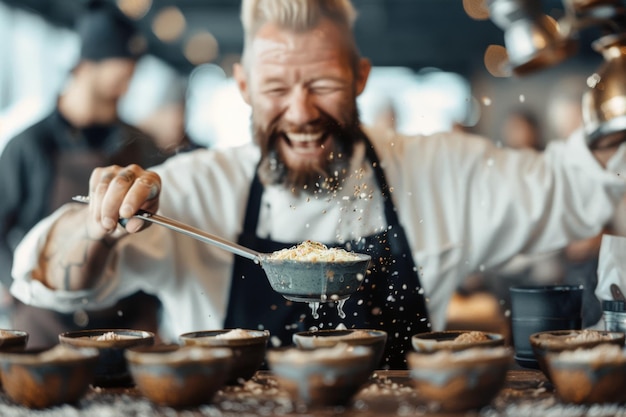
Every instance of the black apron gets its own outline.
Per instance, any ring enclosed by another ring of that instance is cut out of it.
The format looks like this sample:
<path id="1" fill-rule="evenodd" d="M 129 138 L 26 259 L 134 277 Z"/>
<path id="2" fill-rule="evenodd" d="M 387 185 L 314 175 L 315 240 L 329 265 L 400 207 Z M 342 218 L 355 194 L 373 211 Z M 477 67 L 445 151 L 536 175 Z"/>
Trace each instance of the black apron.
<path id="1" fill-rule="evenodd" d="M 265 329 L 270 331 L 272 337 L 279 338 L 283 346 L 292 345 L 292 333 L 308 330 L 312 327 L 332 329 L 341 323 L 350 328 L 385 330 L 388 338 L 380 368 L 397 369 L 406 369 L 405 353 L 411 350 L 411 335 L 431 330 L 424 297 L 417 271 L 404 231 L 399 223 L 384 174 L 375 151 L 364 134 L 367 156 L 373 167 L 378 185 L 383 195 L 386 220 L 389 226 L 385 232 L 345 243 L 343 247 L 347 250 L 369 254 L 372 258 L 372 265 L 359 290 L 348 299 L 343 307 L 346 317 L 341 319 L 333 302 L 322 304 L 318 310 L 319 318 L 315 320 L 308 304 L 288 301 L 272 289 L 261 267 L 248 259 L 236 256 L 224 328 L 236 328 Z M 302 242 L 279 242 L 256 237 L 263 187 L 255 174 L 248 200 L 243 231 L 238 240 L 239 244 L 261 252 L 270 252 L 294 246 Z M 329 246 L 337 247 L 342 245 L 323 242 Z"/>

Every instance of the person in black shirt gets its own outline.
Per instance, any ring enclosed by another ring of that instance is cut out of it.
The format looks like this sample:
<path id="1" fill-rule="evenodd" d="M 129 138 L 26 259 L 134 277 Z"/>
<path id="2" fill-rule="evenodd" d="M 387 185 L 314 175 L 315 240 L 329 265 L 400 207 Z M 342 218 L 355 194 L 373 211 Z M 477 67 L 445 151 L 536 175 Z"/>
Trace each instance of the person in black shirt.
<path id="1" fill-rule="evenodd" d="M 87 179 L 94 167 L 111 164 L 125 165 L 133 163 L 150 166 L 160 163 L 167 157 L 146 134 L 118 120 L 117 103 L 126 92 L 140 54 L 135 47 L 136 33 L 131 23 L 113 6 L 103 3 L 90 3 L 77 21 L 77 31 L 81 38 L 80 60 L 74 67 L 53 111 L 49 115 L 9 140 L 0 157 L 0 280 L 4 286 L 10 286 L 13 251 L 24 235 L 41 219 L 78 194 L 88 194 Z M 157 330 L 158 300 L 141 292 L 104 311 L 81 312 L 65 315 L 24 305 L 15 301 L 13 308 L 13 327 L 30 332 L 29 346 L 48 346 L 58 342 L 58 333 L 77 328 L 133 327 L 145 330 Z"/>

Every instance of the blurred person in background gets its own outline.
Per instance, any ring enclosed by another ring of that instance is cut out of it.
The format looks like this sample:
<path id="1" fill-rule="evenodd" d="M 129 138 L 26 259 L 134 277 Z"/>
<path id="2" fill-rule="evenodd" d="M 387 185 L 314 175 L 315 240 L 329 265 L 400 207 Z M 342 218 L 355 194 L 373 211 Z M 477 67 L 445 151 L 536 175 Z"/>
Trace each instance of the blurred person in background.
<path id="1" fill-rule="evenodd" d="M 538 285 L 562 282 L 563 276 L 562 258 L 561 250 L 543 253 L 530 256 L 526 255 L 518 255 L 505 265 L 495 272 L 496 276 L 492 278 L 492 282 L 497 286 L 500 299 L 505 301 L 505 305 L 509 307 L 509 287 L 515 285 Z M 544 122 L 538 116 L 534 110 L 529 107 L 519 106 L 509 110 L 502 123 L 501 130 L 501 136 L 505 147 L 525 152 L 540 152 L 544 150 L 546 145 Z"/>
<path id="2" fill-rule="evenodd" d="M 626 223 L 622 219 L 626 210 L 626 200 L 622 200 L 620 207 L 616 211 L 616 215 L 605 225 L 600 233 L 592 237 L 571 242 L 563 251 L 564 284 L 584 285 L 583 300 L 583 327 L 590 327 L 599 321 L 602 315 L 602 306 L 595 294 L 595 290 L 598 280 L 598 264 L 602 235 L 606 233 L 613 234 L 617 233 L 620 228 L 626 232 Z M 585 77 L 572 75 L 561 79 L 553 87 L 547 103 L 547 129 L 552 138 L 562 141 L 583 125 L 582 100 L 586 85 Z"/>
<path id="3" fill-rule="evenodd" d="M 134 72 L 139 53 L 134 48 L 135 30 L 117 9 L 105 3 L 95 1 L 88 4 L 83 15 L 78 18 L 77 31 L 81 39 L 80 57 L 58 98 L 56 108 L 47 116 L 10 139 L 0 157 L 0 281 L 8 287 L 10 283 L 14 249 L 26 233 L 40 220 L 71 199 L 75 195 L 89 192 L 84 180 L 96 166 L 112 164 L 126 165 L 134 163 L 150 166 L 163 161 L 166 157 L 146 134 L 120 121 L 117 110 L 118 102 L 127 89 Z M 157 329 L 156 316 L 159 304 L 156 298 L 137 292 L 111 308 L 87 312 L 78 309 L 74 314 L 62 314 L 25 305 L 16 301 L 12 309 L 13 327 L 30 332 L 29 346 L 49 346 L 56 343 L 59 332 L 86 327 L 134 327 L 152 331 Z"/>
<path id="4" fill-rule="evenodd" d="M 559 282 L 563 281 L 563 253 L 559 250 L 539 254 L 527 255 L 519 254 L 497 269 L 475 273 L 466 278 L 453 298 L 448 311 L 448 327 L 457 329 L 472 326 L 502 333 L 508 336 L 509 326 L 506 311 L 510 309 L 509 287 L 516 285 L 539 285 Z M 541 152 L 545 147 L 543 130 L 540 120 L 530 107 L 517 106 L 508 110 L 501 122 L 499 135 L 505 148 L 513 149 L 523 152 Z"/>
<path id="5" fill-rule="evenodd" d="M 515 149 L 533 149 L 539 151 L 544 148 L 543 137 L 539 119 L 530 109 L 520 107 L 512 109 L 508 112 L 502 124 L 501 132 L 501 136 L 503 140 L 503 144 L 507 147 Z"/>
<path id="6" fill-rule="evenodd" d="M 552 143 L 543 153 L 500 148 L 484 138 L 455 131 L 410 136 L 367 128 L 359 120 L 356 98 L 364 91 L 371 63 L 360 55 L 353 33 L 356 11 L 349 0 L 243 0 L 241 12 L 244 34 L 244 54 L 234 73 L 240 92 L 252 110 L 253 142 L 235 148 L 205 149 L 179 154 L 149 171 L 136 165 L 95 168 L 89 180 L 89 206 L 70 202 L 32 228 L 16 250 L 11 293 L 25 302 L 62 311 L 84 305 L 105 305 L 138 289 L 157 295 L 163 303 L 163 328 L 172 341 L 186 331 L 237 327 L 269 330 L 273 340 L 289 345 L 295 331 L 318 327 L 377 328 L 389 333 L 382 367 L 406 368 L 405 355 L 411 348 L 412 334 L 442 329 L 449 300 L 463 278 L 483 267 L 493 269 L 520 253 L 545 252 L 598 232 L 626 191 L 626 181 L 615 173 L 626 171 L 623 137 L 603 139 L 590 150 L 582 130 L 562 143 Z M 138 208 L 168 216 L 265 254 L 311 240 L 370 254 L 373 262 L 359 290 L 344 302 L 345 317 L 338 315 L 335 303 L 323 303 L 315 317 L 306 303 L 289 301 L 273 290 L 258 263 L 162 227 L 148 225 L 134 216 L 121 228 L 119 218 L 131 218 Z"/>
<path id="7" fill-rule="evenodd" d="M 187 85 L 186 78 L 175 69 L 157 57 L 150 55 L 144 55 L 138 62 L 127 93 L 119 100 L 118 109 L 120 119 L 146 133 L 164 156 L 171 156 L 179 152 L 188 151 L 200 146 L 190 138 L 186 131 L 186 97 Z"/>

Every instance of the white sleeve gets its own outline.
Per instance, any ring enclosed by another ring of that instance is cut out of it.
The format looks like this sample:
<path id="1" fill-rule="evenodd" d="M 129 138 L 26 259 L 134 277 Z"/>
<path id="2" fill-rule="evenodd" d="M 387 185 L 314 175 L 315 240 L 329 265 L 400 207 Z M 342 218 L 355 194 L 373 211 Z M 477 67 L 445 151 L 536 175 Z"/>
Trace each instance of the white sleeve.
<path id="1" fill-rule="evenodd" d="M 582 130 L 578 130 L 567 141 L 552 142 L 538 158 L 530 154 L 498 152 L 500 158 L 496 172 L 502 178 L 480 176 L 493 190 L 488 198 L 490 210 L 481 213 L 474 204 L 473 217 L 483 220 L 478 228 L 474 226 L 471 236 L 476 237 L 483 242 L 492 241 L 491 245 L 477 245 L 485 250 L 481 257 L 497 258 L 499 253 L 503 259 L 515 253 L 538 253 L 561 248 L 571 241 L 596 235 L 611 218 L 626 190 L 626 144 L 621 145 L 604 169 L 588 149 Z M 482 192 L 482 197 L 490 194 Z"/>
<path id="2" fill-rule="evenodd" d="M 61 312 L 67 313 L 75 311 L 80 308 L 104 308 L 112 305 L 119 299 L 132 293 L 130 289 L 122 294 L 115 280 L 103 280 L 96 286 L 88 290 L 76 291 L 66 291 L 50 289 L 32 277 L 33 272 L 38 266 L 38 257 L 50 231 L 55 221 L 71 209 L 72 202 L 63 206 L 48 217 L 45 218 L 32 228 L 16 248 L 12 272 L 13 282 L 10 288 L 11 294 L 24 303 L 38 307 L 50 309 Z"/>
<path id="3" fill-rule="evenodd" d="M 534 254 L 563 248 L 571 241 L 596 235 L 613 216 L 617 205 L 624 197 L 626 190 L 626 144 L 622 144 L 604 169 L 588 149 L 581 130 L 567 140 L 551 142 L 544 152 L 500 148 L 484 138 L 471 135 L 448 133 L 394 143 L 394 155 L 398 155 L 398 162 L 386 161 L 386 169 L 393 174 L 396 195 L 401 196 L 400 203 L 405 210 L 400 213 L 402 223 L 408 227 L 410 240 L 418 251 L 433 253 L 456 247 L 460 252 L 453 263 L 464 265 L 459 275 L 499 266 L 519 253 Z"/>
<path id="4" fill-rule="evenodd" d="M 616 152 L 607 163 L 607 170 L 614 173 L 620 175 L 622 179 L 626 179 L 625 175 L 626 173 L 626 143 L 622 143 Z"/>

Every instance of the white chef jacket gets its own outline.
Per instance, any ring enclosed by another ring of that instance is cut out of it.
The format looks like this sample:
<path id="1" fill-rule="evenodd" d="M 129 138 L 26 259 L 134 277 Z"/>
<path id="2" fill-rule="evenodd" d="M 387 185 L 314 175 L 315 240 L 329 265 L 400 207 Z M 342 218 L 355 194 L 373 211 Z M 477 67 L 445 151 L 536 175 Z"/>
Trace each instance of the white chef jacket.
<path id="1" fill-rule="evenodd" d="M 433 330 L 444 327 L 447 304 L 458 284 L 470 273 L 500 265 L 518 253 L 534 253 L 558 249 L 573 240 L 595 235 L 610 218 L 626 190 L 626 183 L 620 173 L 626 172 L 626 152 L 623 144 L 604 170 L 588 150 L 581 131 L 566 141 L 551 143 L 544 152 L 504 149 L 483 138 L 465 133 L 448 132 L 427 136 L 403 136 L 391 131 L 365 129 L 380 159 L 400 221 L 405 230 L 424 290 Z M 162 338 L 173 341 L 183 332 L 222 328 L 228 303 L 234 254 L 156 225 L 138 233 L 126 236 L 117 243 L 95 288 L 74 292 L 51 290 L 32 278 L 42 246 L 54 220 L 67 206 L 40 222 L 24 239 L 16 250 L 11 293 L 25 303 L 64 312 L 112 305 L 114 301 L 138 290 L 157 295 L 163 303 Z M 175 156 L 153 170 L 163 178 L 159 214 L 168 216 L 229 240 L 236 241 L 241 230 L 250 186 L 260 154 L 258 148 L 251 144 L 239 147 L 214 150 L 200 150 Z M 267 187 L 263 197 L 257 234 L 276 241 L 297 242 L 307 239 L 325 242 L 340 242 L 379 232 L 386 227 L 382 201 L 370 164 L 364 157 L 364 146 L 355 150 L 348 180 L 335 196 L 296 195 L 277 186 Z M 260 266 L 258 275 L 243 279 L 266 279 Z"/>

